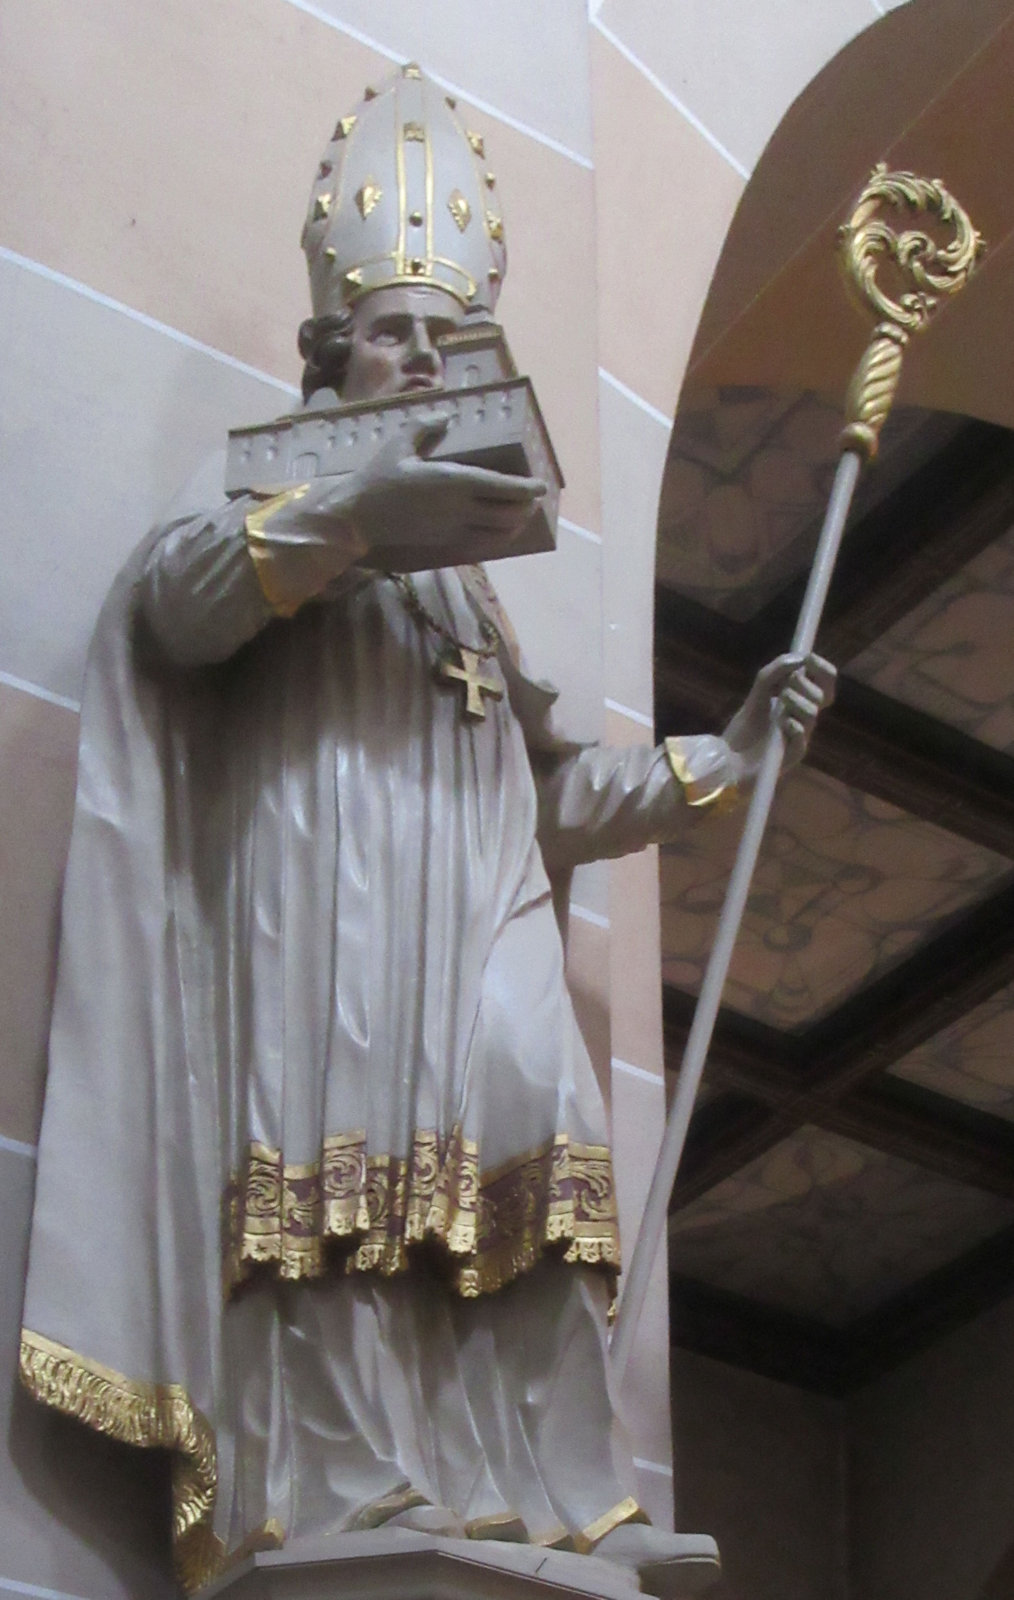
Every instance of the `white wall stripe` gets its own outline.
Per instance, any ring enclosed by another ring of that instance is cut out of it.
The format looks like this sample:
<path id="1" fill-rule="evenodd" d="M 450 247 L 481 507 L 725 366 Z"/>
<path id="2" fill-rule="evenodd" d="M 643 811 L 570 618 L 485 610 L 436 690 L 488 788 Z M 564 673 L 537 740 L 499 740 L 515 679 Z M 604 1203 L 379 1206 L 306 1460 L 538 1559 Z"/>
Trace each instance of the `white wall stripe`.
<path id="1" fill-rule="evenodd" d="M 4 672 L 0 670 L 0 683 L 46 702 L 77 713 L 80 713 L 80 702 L 53 692 L 34 683 Z"/>
<path id="2" fill-rule="evenodd" d="M 684 118 L 727 163 L 745 180 L 749 178 L 750 172 L 724 144 L 716 138 L 692 111 L 679 100 L 669 87 L 596 16 L 592 18 L 592 25 L 606 38 Z"/>
<path id="3" fill-rule="evenodd" d="M 878 0 L 869 0 L 874 11 L 880 16 L 884 16 L 886 13 L 885 9 L 882 5 L 878 3 Z"/>
<path id="4" fill-rule="evenodd" d="M 598 371 L 600 379 L 628 400 L 637 406 L 666 429 L 667 433 L 671 431 L 673 424 L 673 418 L 657 408 L 612 374 L 600 367 Z"/>
<path id="5" fill-rule="evenodd" d="M 572 902 L 568 908 L 570 915 L 580 920 L 605 930 L 609 930 L 611 925 L 608 917 Z"/>
<path id="6" fill-rule="evenodd" d="M 52 1589 L 7 1578 L 0 1577 L 0 1594 L 7 1594 L 34 1597 L 38 1600 L 83 1600 L 83 1597 Z"/>
<path id="7" fill-rule="evenodd" d="M 635 1457 L 633 1461 L 635 1468 L 648 1472 L 657 1474 L 672 1479 L 674 1475 L 672 1466 Z"/>
<path id="8" fill-rule="evenodd" d="M 116 300 L 85 284 L 69 277 L 32 259 L 0 246 L 0 260 L 7 261 L 118 313 L 220 363 L 266 384 L 290 396 L 298 395 L 300 391 L 295 387 L 222 351 L 210 346 L 171 326 L 163 323 L 132 307 Z"/>
<path id="9" fill-rule="evenodd" d="M 431 78 L 449 93 L 467 100 L 471 105 L 584 168 L 592 171 L 595 165 L 591 159 L 573 150 L 559 141 L 521 121 L 502 109 L 475 95 L 470 89 L 446 79 L 439 74 L 423 59 L 419 63 Z M 354 39 L 398 65 L 404 64 L 405 56 L 357 28 L 332 16 L 307 0 L 288 0 L 289 4 L 334 30 Z"/>
<path id="10" fill-rule="evenodd" d="M 0 1135 L 0 1150 L 30 1159 L 35 1159 L 37 1154 L 37 1147 L 29 1144 Z"/>
<path id="11" fill-rule="evenodd" d="M 558 517 L 558 525 L 563 528 L 581 538 L 598 545 L 602 544 L 601 536 L 563 517 Z"/>
<path id="12" fill-rule="evenodd" d="M 635 1078 L 646 1081 L 661 1087 L 664 1083 L 664 1076 L 660 1073 L 654 1073 L 615 1057 L 611 1057 L 611 1064 L 612 1069 Z"/>
<path id="13" fill-rule="evenodd" d="M 654 731 L 654 717 L 635 710 L 607 697 L 603 703 L 606 709 L 623 716 L 641 726 Z"/>

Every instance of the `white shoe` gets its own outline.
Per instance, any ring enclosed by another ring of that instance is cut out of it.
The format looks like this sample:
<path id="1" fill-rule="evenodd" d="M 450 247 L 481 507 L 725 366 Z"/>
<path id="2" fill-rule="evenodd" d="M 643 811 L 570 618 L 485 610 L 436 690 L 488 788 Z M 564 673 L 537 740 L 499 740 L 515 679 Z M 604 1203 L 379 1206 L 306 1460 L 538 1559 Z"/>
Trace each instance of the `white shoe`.
<path id="1" fill-rule="evenodd" d="M 636 1570 L 644 1593 L 654 1596 L 659 1600 L 682 1600 L 683 1596 L 696 1594 L 711 1586 L 721 1575 L 720 1555 L 715 1540 L 707 1535 L 670 1533 L 646 1524 L 625 1523 L 614 1529 L 597 1543 L 593 1555 Z"/>

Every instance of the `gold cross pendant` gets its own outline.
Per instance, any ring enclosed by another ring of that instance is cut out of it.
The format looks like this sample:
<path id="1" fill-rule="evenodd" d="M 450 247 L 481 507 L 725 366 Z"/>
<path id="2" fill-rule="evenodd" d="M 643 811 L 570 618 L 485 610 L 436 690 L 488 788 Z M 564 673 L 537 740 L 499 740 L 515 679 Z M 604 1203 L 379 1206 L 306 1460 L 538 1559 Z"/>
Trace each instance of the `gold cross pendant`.
<path id="1" fill-rule="evenodd" d="M 483 658 L 478 652 L 450 644 L 442 653 L 435 666 L 434 673 L 438 682 L 452 685 L 460 682 L 465 688 L 464 716 L 476 720 L 484 719 L 486 714 L 482 695 L 498 700 L 503 698 L 503 687 L 495 681 L 481 676 L 480 668 Z"/>

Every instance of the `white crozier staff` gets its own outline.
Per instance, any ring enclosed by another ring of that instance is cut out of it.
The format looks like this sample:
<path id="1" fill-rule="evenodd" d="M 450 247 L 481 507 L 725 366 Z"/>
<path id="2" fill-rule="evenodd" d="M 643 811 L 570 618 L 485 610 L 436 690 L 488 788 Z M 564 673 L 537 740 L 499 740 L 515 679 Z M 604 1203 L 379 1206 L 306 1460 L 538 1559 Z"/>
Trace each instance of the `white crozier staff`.
<path id="1" fill-rule="evenodd" d="M 848 280 L 860 299 L 879 320 L 853 377 L 846 401 L 846 426 L 841 437 L 841 455 L 791 649 L 805 658 L 813 649 L 852 497 L 862 465 L 875 457 L 880 432 L 897 390 L 903 352 L 911 333 L 924 327 L 942 299 L 962 288 L 984 251 L 984 243 L 965 212 L 940 183 L 903 172 L 888 172 L 882 163 L 874 170 L 839 238 Z M 681 1065 L 678 1083 L 619 1308 L 610 1350 L 616 1382 L 622 1381 L 643 1306 L 654 1259 L 666 1229 L 669 1204 L 718 1011 L 785 752 L 784 734 L 777 720 L 772 721 Z M 880 213 L 885 206 L 896 212 L 931 213 L 954 237 L 940 245 L 923 229 L 896 230 Z M 895 301 L 876 285 L 876 271 L 883 261 L 892 261 L 910 288 Z"/>

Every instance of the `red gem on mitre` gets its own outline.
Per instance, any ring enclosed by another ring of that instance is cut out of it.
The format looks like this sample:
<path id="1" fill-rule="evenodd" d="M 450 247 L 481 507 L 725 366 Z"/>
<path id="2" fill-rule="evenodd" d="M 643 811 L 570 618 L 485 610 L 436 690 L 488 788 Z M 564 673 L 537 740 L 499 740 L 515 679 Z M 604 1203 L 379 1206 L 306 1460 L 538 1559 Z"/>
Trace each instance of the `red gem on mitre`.
<path id="1" fill-rule="evenodd" d="M 330 161 L 322 160 L 318 170 L 318 180 L 325 178 L 331 175 L 333 169 L 333 165 Z"/>

